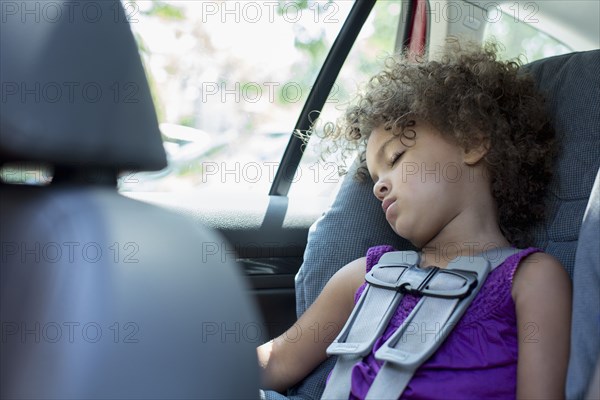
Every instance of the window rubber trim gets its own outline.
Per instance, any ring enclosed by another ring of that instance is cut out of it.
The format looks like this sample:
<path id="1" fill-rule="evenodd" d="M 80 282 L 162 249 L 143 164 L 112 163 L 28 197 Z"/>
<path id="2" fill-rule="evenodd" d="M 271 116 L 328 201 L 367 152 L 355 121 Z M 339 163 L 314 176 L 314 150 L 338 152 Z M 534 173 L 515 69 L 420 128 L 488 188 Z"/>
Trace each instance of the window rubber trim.
<path id="1" fill-rule="evenodd" d="M 337 78 L 339 72 L 364 24 L 371 12 L 376 0 L 356 0 L 356 1 L 333 44 L 322 66 L 296 124 L 293 132 L 303 132 L 310 136 L 311 114 L 321 111 Z M 303 154 L 303 139 L 294 134 L 292 134 L 275 175 L 269 194 L 271 196 L 287 196 Z"/>

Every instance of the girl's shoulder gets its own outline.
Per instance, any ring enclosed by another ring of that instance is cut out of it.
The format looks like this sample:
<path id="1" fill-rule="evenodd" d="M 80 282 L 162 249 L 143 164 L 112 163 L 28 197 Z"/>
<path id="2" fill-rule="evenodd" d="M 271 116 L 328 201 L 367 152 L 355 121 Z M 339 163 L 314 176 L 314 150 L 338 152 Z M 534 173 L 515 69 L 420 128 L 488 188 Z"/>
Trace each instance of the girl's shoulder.
<path id="1" fill-rule="evenodd" d="M 570 288 L 571 282 L 567 272 L 559 261 L 552 255 L 539 251 L 523 256 L 514 272 L 512 280 L 512 296 L 517 305 L 520 298 L 534 296 L 538 293 L 550 293 L 558 291 L 562 294 L 570 293 Z"/>

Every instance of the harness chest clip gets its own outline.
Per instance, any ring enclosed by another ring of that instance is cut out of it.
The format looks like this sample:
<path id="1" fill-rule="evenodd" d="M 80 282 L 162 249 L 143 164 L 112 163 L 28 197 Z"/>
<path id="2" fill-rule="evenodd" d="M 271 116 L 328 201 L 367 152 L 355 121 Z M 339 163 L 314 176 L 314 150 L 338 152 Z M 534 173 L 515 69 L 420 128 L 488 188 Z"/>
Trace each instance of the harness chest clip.
<path id="1" fill-rule="evenodd" d="M 457 298 L 461 299 L 467 297 L 478 284 L 477 274 L 470 271 L 455 269 L 451 270 L 443 269 L 433 266 L 425 268 L 421 268 L 416 265 L 410 265 L 398 279 L 395 283 L 382 281 L 374 276 L 376 269 L 372 269 L 369 273 L 366 274 L 365 279 L 369 284 L 380 288 L 418 295 L 451 299 L 452 298 Z M 428 286 L 433 278 L 440 274 L 449 274 L 457 282 L 452 289 L 433 289 Z M 378 265 L 379 269 L 394 267 L 393 265 Z"/>

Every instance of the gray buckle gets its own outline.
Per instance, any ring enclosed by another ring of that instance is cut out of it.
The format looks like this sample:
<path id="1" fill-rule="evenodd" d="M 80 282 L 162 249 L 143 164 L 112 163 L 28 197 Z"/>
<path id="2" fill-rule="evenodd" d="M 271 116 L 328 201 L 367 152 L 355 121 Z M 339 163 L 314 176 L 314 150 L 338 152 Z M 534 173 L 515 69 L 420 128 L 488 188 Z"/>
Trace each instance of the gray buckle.
<path id="1" fill-rule="evenodd" d="M 410 265 L 407 269 L 395 283 L 384 282 L 373 276 L 374 268 L 364 277 L 368 283 L 374 286 L 386 289 L 399 291 L 405 293 L 435 297 L 446 298 L 463 298 L 468 296 L 477 285 L 477 274 L 469 271 L 455 269 L 453 270 L 441 269 L 438 267 L 432 266 L 425 268 L 421 268 L 416 265 Z M 462 280 L 463 284 L 454 289 L 444 290 L 433 290 L 428 288 L 429 283 L 433 277 L 440 273 L 449 274 Z M 393 265 L 378 265 L 378 268 L 385 268 L 395 266 Z"/>
<path id="2" fill-rule="evenodd" d="M 395 348 L 412 321 L 415 315 L 423 305 L 423 299 L 421 299 L 397 331 L 380 347 L 375 356 L 377 360 L 391 362 L 404 368 L 410 368 L 418 366 L 432 354 L 464 313 L 479 289 L 483 284 L 490 270 L 490 263 L 482 256 L 469 257 L 465 256 L 454 259 L 445 269 L 440 269 L 434 274 L 446 273 L 464 280 L 465 284 L 458 289 L 444 290 L 437 290 L 425 289 L 422 293 L 427 296 L 443 298 L 449 300 L 456 299 L 457 307 L 447 322 L 441 327 L 440 336 L 441 340 L 436 340 L 436 344 L 423 353 L 414 353 Z M 460 296 L 448 296 L 455 293 Z M 464 291 L 467 295 L 461 295 Z M 429 281 L 434 278 L 430 276 Z"/>

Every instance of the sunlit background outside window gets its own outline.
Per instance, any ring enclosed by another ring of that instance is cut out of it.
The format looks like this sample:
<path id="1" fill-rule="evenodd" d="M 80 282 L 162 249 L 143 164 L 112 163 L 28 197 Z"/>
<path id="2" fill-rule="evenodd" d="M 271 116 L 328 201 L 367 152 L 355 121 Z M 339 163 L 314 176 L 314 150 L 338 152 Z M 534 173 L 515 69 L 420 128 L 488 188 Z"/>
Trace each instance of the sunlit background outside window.
<path id="1" fill-rule="evenodd" d="M 136 18 L 130 20 L 148 75 L 170 166 L 159 173 L 124 175 L 120 183 L 121 190 L 142 190 L 163 191 L 201 189 L 219 184 L 220 190 L 240 190 L 240 186 L 265 192 L 270 185 L 298 116 L 321 66 L 353 3 L 349 1 L 331 2 L 223 1 L 124 2 L 127 12 L 136 13 Z"/>

